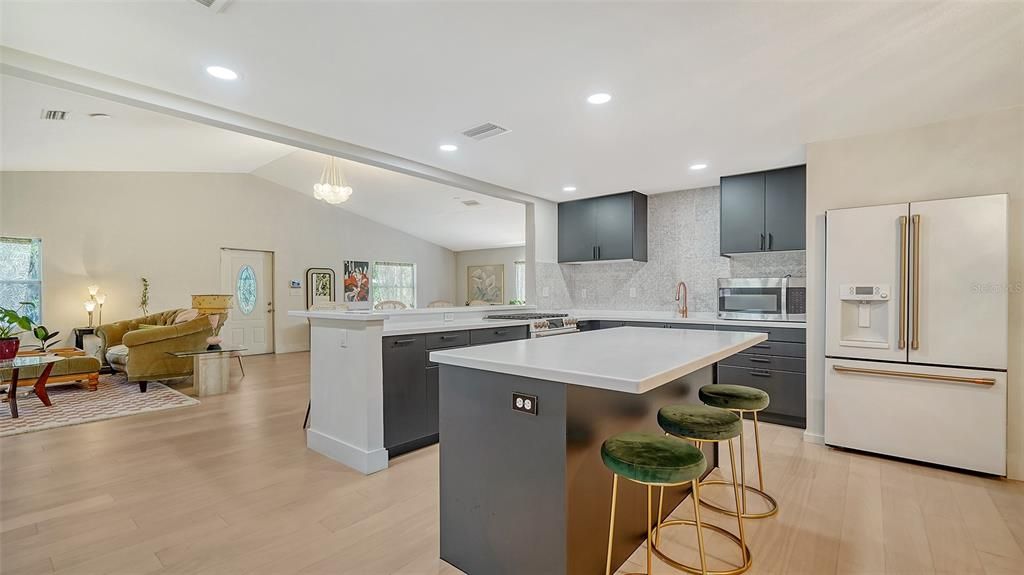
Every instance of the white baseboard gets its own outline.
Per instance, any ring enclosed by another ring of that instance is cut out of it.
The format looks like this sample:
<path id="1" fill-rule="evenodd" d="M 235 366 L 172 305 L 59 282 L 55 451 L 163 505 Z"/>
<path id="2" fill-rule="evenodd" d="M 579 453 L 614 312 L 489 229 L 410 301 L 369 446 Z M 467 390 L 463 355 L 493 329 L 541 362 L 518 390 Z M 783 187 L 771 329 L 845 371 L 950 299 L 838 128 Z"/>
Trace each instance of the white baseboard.
<path id="1" fill-rule="evenodd" d="M 824 445 L 825 443 L 823 435 L 819 434 L 812 433 L 806 430 L 803 434 L 803 440 L 807 442 L 812 443 Z"/>
<path id="2" fill-rule="evenodd" d="M 338 439 L 308 428 L 307 433 L 307 447 L 331 459 L 367 475 L 386 469 L 388 465 L 388 452 L 383 448 L 367 451 Z"/>

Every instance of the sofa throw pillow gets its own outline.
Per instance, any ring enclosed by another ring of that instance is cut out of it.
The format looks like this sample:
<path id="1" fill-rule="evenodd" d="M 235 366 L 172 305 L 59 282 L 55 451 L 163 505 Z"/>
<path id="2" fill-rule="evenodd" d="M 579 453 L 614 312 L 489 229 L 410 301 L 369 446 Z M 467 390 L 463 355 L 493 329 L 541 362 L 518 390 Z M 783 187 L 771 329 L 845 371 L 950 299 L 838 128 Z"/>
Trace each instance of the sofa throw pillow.
<path id="1" fill-rule="evenodd" d="M 178 313 L 171 324 L 178 324 L 185 323 L 191 321 L 195 319 L 199 316 L 199 311 L 196 309 L 187 309 Z"/>

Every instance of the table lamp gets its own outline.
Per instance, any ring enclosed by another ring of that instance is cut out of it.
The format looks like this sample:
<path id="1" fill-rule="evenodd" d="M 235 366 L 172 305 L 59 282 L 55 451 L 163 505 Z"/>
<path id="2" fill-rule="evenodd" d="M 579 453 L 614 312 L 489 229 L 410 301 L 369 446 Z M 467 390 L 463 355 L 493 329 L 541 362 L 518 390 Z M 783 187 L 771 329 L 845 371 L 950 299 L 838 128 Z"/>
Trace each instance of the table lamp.
<path id="1" fill-rule="evenodd" d="M 93 327 L 93 313 L 96 306 L 96 301 L 91 299 L 83 301 L 83 304 L 85 309 L 88 313 L 89 320 L 88 327 Z"/>
<path id="2" fill-rule="evenodd" d="M 198 294 L 192 296 L 192 307 L 197 310 L 202 314 L 207 314 L 213 329 L 213 334 L 207 338 L 208 350 L 216 350 L 220 349 L 223 338 L 219 336 L 220 329 L 219 320 L 221 315 L 226 314 L 231 308 L 233 295 L 229 294 Z"/>

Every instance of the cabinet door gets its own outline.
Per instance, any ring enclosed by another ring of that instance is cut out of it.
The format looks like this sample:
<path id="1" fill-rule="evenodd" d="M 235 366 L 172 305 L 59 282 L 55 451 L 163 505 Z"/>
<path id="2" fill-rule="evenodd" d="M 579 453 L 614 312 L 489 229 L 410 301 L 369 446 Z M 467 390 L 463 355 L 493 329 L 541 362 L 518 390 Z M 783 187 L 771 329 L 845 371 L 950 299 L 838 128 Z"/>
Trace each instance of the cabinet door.
<path id="1" fill-rule="evenodd" d="M 806 193 L 806 166 L 796 166 L 789 168 L 770 171 L 765 174 L 765 198 L 764 205 L 765 233 L 767 234 L 766 249 L 772 251 L 795 250 L 804 250 L 806 221 L 805 211 Z"/>
<path id="2" fill-rule="evenodd" d="M 601 197 L 594 199 L 595 209 L 595 229 L 597 249 L 597 260 L 613 260 L 632 259 L 634 240 L 633 193 L 626 193 Z"/>
<path id="3" fill-rule="evenodd" d="M 756 252 L 763 251 L 766 247 L 766 239 L 764 234 L 765 214 L 765 173 L 756 173 L 721 178 L 720 235 L 720 250 L 722 254 Z"/>
<path id="4" fill-rule="evenodd" d="M 596 259 L 595 214 L 595 203 L 590 200 L 571 201 L 558 204 L 558 262 L 570 262 L 591 261 Z"/>
<path id="5" fill-rule="evenodd" d="M 426 369 L 426 392 L 427 396 L 426 409 L 426 430 L 428 436 L 439 433 L 439 367 L 435 366 Z"/>
<path id="6" fill-rule="evenodd" d="M 384 447 L 389 448 L 429 435 L 427 428 L 427 395 L 425 365 L 425 348 L 423 336 L 408 335 L 384 338 L 382 347 L 384 416 Z"/>

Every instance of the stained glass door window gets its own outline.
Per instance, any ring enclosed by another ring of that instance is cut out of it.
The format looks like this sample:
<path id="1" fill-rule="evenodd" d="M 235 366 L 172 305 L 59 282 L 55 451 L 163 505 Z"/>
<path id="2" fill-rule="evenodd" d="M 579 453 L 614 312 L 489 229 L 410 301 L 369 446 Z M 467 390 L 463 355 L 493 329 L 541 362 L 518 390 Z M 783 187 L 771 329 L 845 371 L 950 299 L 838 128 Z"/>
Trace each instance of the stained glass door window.
<path id="1" fill-rule="evenodd" d="M 257 284 L 255 272 L 251 266 L 247 265 L 243 265 L 239 272 L 236 287 L 236 296 L 239 308 L 243 314 L 248 315 L 252 313 L 256 306 L 257 298 Z"/>

